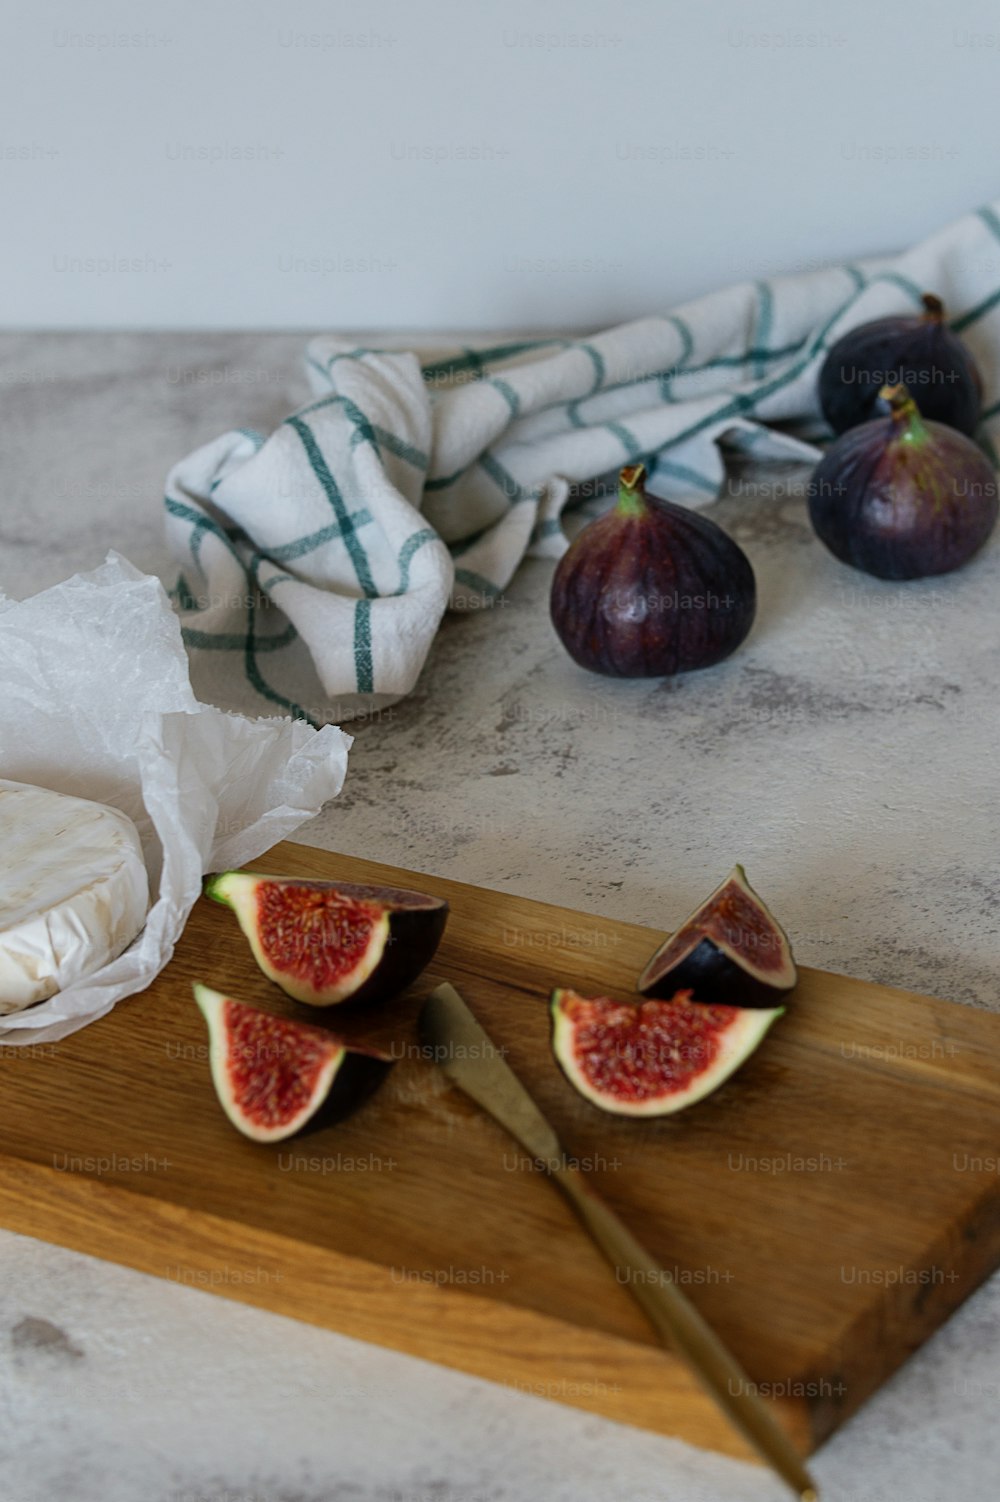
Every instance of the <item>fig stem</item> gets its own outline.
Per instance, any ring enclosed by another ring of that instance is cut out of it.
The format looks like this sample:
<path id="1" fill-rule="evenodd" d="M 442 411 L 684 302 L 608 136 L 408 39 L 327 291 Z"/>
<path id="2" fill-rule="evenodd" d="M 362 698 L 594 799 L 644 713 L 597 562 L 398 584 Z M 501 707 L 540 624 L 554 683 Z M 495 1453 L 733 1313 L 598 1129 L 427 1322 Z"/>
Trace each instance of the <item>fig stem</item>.
<path id="1" fill-rule="evenodd" d="M 892 418 L 900 430 L 898 436 L 905 442 L 919 442 L 928 438 L 929 434 L 915 402 L 905 384 L 898 385 L 882 387 L 879 393 L 880 398 L 889 404 Z"/>
<path id="2" fill-rule="evenodd" d="M 922 302 L 924 309 L 924 317 L 926 321 L 943 322 L 945 311 L 943 301 L 934 294 L 925 292 L 922 296 Z"/>
<path id="3" fill-rule="evenodd" d="M 616 509 L 618 515 L 625 517 L 638 517 L 645 514 L 646 508 L 644 493 L 645 467 L 640 463 L 621 468 L 619 476 L 618 502 Z"/>

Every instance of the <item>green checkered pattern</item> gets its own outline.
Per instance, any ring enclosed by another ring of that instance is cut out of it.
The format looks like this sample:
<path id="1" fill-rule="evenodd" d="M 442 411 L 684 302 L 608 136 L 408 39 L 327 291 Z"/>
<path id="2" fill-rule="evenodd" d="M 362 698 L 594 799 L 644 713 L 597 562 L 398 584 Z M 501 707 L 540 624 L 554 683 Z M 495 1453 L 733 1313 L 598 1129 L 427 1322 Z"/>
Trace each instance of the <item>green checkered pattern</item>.
<path id="1" fill-rule="evenodd" d="M 540 338 L 434 352 L 365 347 L 325 335 L 310 342 L 306 363 L 314 397 L 265 438 L 249 428 L 230 432 L 181 461 L 167 478 L 167 531 L 181 570 L 174 590 L 199 696 L 233 709 L 333 722 L 394 702 L 413 688 L 445 609 L 480 609 L 501 597 L 525 555 L 558 557 L 565 546 L 560 514 L 576 488 L 640 459 L 648 465 L 654 490 L 697 507 L 713 500 L 725 475 L 720 442 L 763 459 L 813 459 L 825 434 L 816 399 L 816 371 L 831 343 L 852 325 L 891 313 L 918 309 L 925 289 L 940 295 L 987 377 L 982 442 L 993 456 L 1000 432 L 1000 216 L 987 206 L 899 257 L 732 287 L 675 310 L 580 339 Z"/>

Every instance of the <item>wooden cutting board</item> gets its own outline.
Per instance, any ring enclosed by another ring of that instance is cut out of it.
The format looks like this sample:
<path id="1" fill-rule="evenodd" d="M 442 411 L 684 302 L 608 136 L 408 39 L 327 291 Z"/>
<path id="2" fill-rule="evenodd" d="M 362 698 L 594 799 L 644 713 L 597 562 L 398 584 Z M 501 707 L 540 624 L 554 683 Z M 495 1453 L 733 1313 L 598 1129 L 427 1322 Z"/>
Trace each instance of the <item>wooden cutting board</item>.
<path id="1" fill-rule="evenodd" d="M 627 995 L 660 932 L 287 843 L 254 864 L 257 870 L 414 886 L 447 896 L 453 912 L 431 973 L 395 1002 L 367 1012 L 338 1008 L 330 1024 L 391 1048 L 399 1059 L 382 1088 L 352 1119 L 275 1149 L 250 1144 L 226 1122 L 210 1084 L 204 1026 L 190 994 L 194 978 L 288 1014 L 304 1015 L 258 972 L 231 913 L 203 899 L 195 908 L 173 962 L 149 990 L 60 1044 L 1 1049 L 0 1221 L 8 1228 L 443 1363 L 517 1388 L 738 1455 L 748 1453 L 682 1365 L 658 1345 L 639 1311 L 552 1186 L 495 1124 L 451 1087 L 418 1046 L 414 1019 L 434 982 L 453 980 L 596 1184 L 729 1344 L 803 1450 L 812 1451 L 1000 1264 L 1000 1016 L 807 969 L 788 1009 L 755 1057 L 710 1099 L 674 1119 L 642 1123 L 607 1116 L 578 1097 L 552 1062 L 546 996 L 555 983 Z"/>

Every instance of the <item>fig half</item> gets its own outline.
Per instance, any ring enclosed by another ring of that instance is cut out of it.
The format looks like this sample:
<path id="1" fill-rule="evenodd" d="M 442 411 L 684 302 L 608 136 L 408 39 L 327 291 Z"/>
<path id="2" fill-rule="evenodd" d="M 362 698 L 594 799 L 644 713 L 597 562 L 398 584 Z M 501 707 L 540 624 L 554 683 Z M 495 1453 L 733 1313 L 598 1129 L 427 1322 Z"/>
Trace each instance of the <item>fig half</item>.
<path id="1" fill-rule="evenodd" d="M 658 948 L 639 977 L 639 993 L 656 997 L 672 996 L 677 990 L 690 988 L 699 1002 L 751 1008 L 773 1006 L 777 997 L 795 987 L 797 974 L 788 936 L 748 881 L 743 867 L 737 864 L 728 877 L 674 934 Z"/>
<path id="2" fill-rule="evenodd" d="M 671 1115 L 706 1097 L 734 1073 L 757 1047 L 784 1009 L 750 1010 L 695 1002 L 686 990 L 667 1000 L 647 1000 L 637 1004 L 614 1001 L 609 997 L 585 998 L 570 990 L 558 989 L 551 994 L 552 1050 L 569 1080 L 585 1098 L 609 1113 L 635 1117 Z"/>
<path id="3" fill-rule="evenodd" d="M 196 982 L 193 993 L 209 1028 L 211 1077 L 228 1120 L 246 1137 L 262 1143 L 278 1142 L 346 1114 L 378 1084 L 392 1062 L 390 1057 L 376 1050 L 350 1045 L 324 1029 L 272 1015 Z"/>
<path id="4" fill-rule="evenodd" d="M 234 911 L 262 971 L 294 999 L 317 1008 L 347 1001 L 380 1001 L 403 990 L 421 973 L 436 951 L 447 920 L 448 904 L 442 899 L 407 890 L 228 871 L 212 877 L 206 884 L 206 894 Z"/>

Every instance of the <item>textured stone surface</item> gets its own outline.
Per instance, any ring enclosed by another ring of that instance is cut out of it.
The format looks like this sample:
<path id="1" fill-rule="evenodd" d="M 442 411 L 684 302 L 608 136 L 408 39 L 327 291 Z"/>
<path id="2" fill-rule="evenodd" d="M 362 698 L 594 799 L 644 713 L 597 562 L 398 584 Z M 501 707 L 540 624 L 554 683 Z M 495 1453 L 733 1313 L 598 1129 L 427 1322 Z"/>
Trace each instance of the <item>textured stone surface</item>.
<path id="1" fill-rule="evenodd" d="M 715 672 L 669 683 L 620 683 L 585 675 L 566 658 L 547 621 L 548 563 L 528 562 L 496 607 L 446 622 L 415 696 L 370 722 L 350 727 L 357 737 L 344 794 L 298 837 L 323 846 L 666 927 L 680 919 L 738 858 L 787 923 L 803 962 L 998 1008 L 1000 768 L 995 752 L 1000 664 L 995 645 L 1000 539 L 959 576 L 905 586 L 886 585 L 842 569 L 811 536 L 801 492 L 803 474 L 733 476 L 714 513 L 747 549 L 759 577 L 760 615 L 745 649 Z M 71 1493 L 80 1502 L 438 1502 L 500 1502 L 517 1499 L 763 1499 L 779 1493 L 763 1473 L 337 1337 L 10 1235 L 0 1234 L 0 1442 L 5 1495 L 22 1502 Z M 265 427 L 306 396 L 299 335 L 44 335 L 0 336 L 0 586 L 18 598 L 101 561 L 109 546 L 171 583 L 175 572 L 162 540 L 160 498 L 166 468 L 188 449 L 239 423 Z M 1000 1281 L 994 1279 L 820 1455 L 814 1469 L 839 1502 L 924 1502 L 981 1492 L 1000 1467 L 995 1411 L 1000 1389 Z"/>

